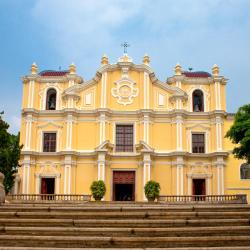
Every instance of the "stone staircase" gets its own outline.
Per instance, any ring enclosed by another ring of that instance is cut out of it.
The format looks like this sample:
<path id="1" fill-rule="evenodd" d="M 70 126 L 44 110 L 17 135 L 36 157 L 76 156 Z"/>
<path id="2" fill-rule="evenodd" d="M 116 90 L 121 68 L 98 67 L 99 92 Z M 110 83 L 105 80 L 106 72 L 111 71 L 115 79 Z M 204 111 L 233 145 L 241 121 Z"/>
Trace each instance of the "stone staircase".
<path id="1" fill-rule="evenodd" d="M 164 248 L 171 249 L 250 249 L 250 206 L 242 204 L 214 205 L 169 205 L 158 203 L 124 203 L 100 202 L 70 203 L 64 202 L 59 204 L 39 203 L 7 203 L 0 206 L 0 249 L 74 249 L 88 248 L 99 249 L 103 248 L 136 249 L 160 249 Z"/>

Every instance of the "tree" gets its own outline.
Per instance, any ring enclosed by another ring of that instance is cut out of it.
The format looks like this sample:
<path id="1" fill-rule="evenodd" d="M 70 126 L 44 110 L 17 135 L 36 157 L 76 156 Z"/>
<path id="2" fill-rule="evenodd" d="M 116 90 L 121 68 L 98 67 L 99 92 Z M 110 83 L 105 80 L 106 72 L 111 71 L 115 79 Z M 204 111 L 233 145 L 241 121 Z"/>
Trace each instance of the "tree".
<path id="1" fill-rule="evenodd" d="M 250 104 L 248 104 L 241 107 L 240 107 L 235 116 L 235 120 L 229 131 L 227 132 L 225 137 L 229 138 L 234 144 L 239 144 L 233 150 L 233 154 L 234 154 L 236 158 L 246 160 L 249 165 L 250 163 Z"/>
<path id="2" fill-rule="evenodd" d="M 19 133 L 16 135 L 11 134 L 7 131 L 9 127 L 8 123 L 7 123 L 3 120 L 1 116 L 4 112 L 0 113 L 0 172 L 2 172 L 5 176 L 4 182 L 5 192 L 8 193 L 11 189 L 14 183 L 14 175 L 17 171 L 17 169 L 19 165 L 18 163 L 22 146 L 19 145 Z"/>

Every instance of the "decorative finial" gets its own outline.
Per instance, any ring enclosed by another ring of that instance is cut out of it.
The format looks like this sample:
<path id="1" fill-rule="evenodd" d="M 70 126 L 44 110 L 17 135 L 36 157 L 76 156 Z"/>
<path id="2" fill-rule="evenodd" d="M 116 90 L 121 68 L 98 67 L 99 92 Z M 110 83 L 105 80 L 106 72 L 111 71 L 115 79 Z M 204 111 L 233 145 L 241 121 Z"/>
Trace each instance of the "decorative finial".
<path id="1" fill-rule="evenodd" d="M 37 74 L 38 70 L 38 68 L 35 62 L 34 62 L 31 67 L 31 74 Z"/>
<path id="2" fill-rule="evenodd" d="M 218 76 L 219 74 L 219 68 L 215 63 L 212 68 L 212 73 L 214 76 Z"/>
<path id="3" fill-rule="evenodd" d="M 131 46 L 126 42 L 122 43 L 124 44 L 120 44 L 122 45 L 120 46 L 124 48 L 124 54 L 127 54 L 127 48 Z"/>
<path id="4" fill-rule="evenodd" d="M 143 62 L 145 65 L 149 65 L 150 61 L 150 58 L 146 53 L 143 58 Z"/>
<path id="5" fill-rule="evenodd" d="M 74 63 L 71 63 L 69 67 L 69 70 L 70 74 L 75 74 L 76 72 L 76 67 Z"/>
<path id="6" fill-rule="evenodd" d="M 180 64 L 178 62 L 175 67 L 175 75 L 181 75 L 182 73 L 182 68 Z"/>
<path id="7" fill-rule="evenodd" d="M 104 54 L 101 59 L 101 63 L 102 65 L 106 65 L 109 64 L 108 58 L 106 54 Z"/>

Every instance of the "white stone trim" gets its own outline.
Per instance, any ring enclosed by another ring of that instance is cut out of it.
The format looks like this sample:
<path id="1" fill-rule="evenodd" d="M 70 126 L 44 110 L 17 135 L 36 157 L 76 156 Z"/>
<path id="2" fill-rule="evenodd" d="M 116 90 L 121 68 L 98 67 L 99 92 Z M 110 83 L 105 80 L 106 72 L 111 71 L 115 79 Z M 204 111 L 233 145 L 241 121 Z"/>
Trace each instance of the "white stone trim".
<path id="1" fill-rule="evenodd" d="M 56 148 L 55 152 L 59 152 L 60 150 L 58 147 L 58 145 L 60 145 L 58 142 L 60 137 L 59 136 L 58 131 L 56 130 L 48 130 L 50 131 L 42 130 L 44 131 L 39 131 L 39 136 L 41 136 L 40 142 L 40 146 L 39 149 L 40 147 L 40 152 L 45 152 L 43 151 L 44 139 L 44 133 L 56 133 Z"/>
<path id="2" fill-rule="evenodd" d="M 209 92 L 201 85 L 197 86 L 194 86 L 190 89 L 188 90 L 189 102 L 189 110 L 190 112 L 194 112 L 193 109 L 193 93 L 195 90 L 199 90 L 202 91 L 203 95 L 204 112 L 209 112 L 210 110 L 209 100 L 210 96 Z"/>
<path id="3" fill-rule="evenodd" d="M 137 144 L 136 137 L 136 122 L 131 122 L 127 121 L 129 122 L 114 122 L 113 124 L 114 128 L 113 130 L 114 146 L 114 152 L 116 152 L 116 126 L 119 125 L 133 125 L 133 148 L 134 148 L 133 152 L 127 152 L 131 154 L 131 153 L 135 153 L 135 144 Z M 125 151 L 124 153 L 126 153 Z M 120 152 L 119 153 L 120 155 Z"/>
<path id="4" fill-rule="evenodd" d="M 221 95 L 220 84 L 219 82 L 215 82 L 214 84 L 215 94 L 215 102 L 216 110 L 221 110 Z"/>
<path id="5" fill-rule="evenodd" d="M 176 121 L 176 150 L 178 151 L 182 151 L 183 149 L 183 144 L 182 146 L 183 140 L 183 130 L 182 128 L 183 120 L 181 116 L 177 116 Z"/>
<path id="6" fill-rule="evenodd" d="M 145 114 L 143 118 L 143 122 L 144 130 L 143 139 L 148 145 L 149 143 L 149 128 L 150 130 L 149 125 L 149 116 Z"/>
<path id="7" fill-rule="evenodd" d="M 149 109 L 149 74 L 146 72 L 144 72 L 144 86 L 143 84 L 144 88 L 144 109 Z"/>
<path id="8" fill-rule="evenodd" d="M 40 109 L 42 110 L 46 110 L 46 103 L 47 97 L 47 93 L 49 89 L 55 89 L 56 93 L 56 110 L 60 110 L 61 108 L 61 88 L 59 88 L 58 84 L 51 83 L 47 83 L 45 88 L 43 89 L 39 92 L 40 98 Z"/>
<path id="9" fill-rule="evenodd" d="M 114 83 L 117 85 L 111 89 L 111 93 L 114 98 L 117 98 L 117 103 L 121 104 L 125 106 L 133 103 L 133 99 L 138 96 L 139 92 L 139 89 L 136 87 L 135 86 L 136 83 L 132 80 L 124 77 Z M 130 89 L 130 92 L 125 94 L 123 93 L 122 93 L 121 89 L 125 87 L 123 86 L 125 86 Z"/>

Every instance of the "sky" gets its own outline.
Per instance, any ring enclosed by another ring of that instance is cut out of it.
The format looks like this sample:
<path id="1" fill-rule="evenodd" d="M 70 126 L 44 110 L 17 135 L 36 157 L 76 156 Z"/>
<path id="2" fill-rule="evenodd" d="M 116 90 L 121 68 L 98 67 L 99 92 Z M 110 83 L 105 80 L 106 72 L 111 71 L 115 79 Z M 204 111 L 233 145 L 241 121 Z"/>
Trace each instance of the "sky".
<path id="1" fill-rule="evenodd" d="M 10 125 L 9 131 L 16 134 L 19 130 L 21 113 L 22 87 L 21 77 L 28 74 L 32 63 L 36 62 L 40 71 L 47 69 L 67 69 L 73 61 L 77 68 L 77 73 L 87 80 L 91 79 L 100 65 L 100 61 L 103 54 L 107 54 L 111 63 L 116 63 L 118 58 L 124 53 L 121 44 L 125 41 L 129 43 L 128 53 L 133 59 L 134 63 L 140 64 L 145 53 L 151 57 L 151 66 L 160 80 L 164 81 L 173 74 L 173 69 L 176 63 L 180 63 L 184 69 L 202 70 L 210 72 L 213 65 L 217 64 L 220 68 L 222 74 L 228 79 L 227 90 L 227 112 L 236 112 L 239 107 L 250 102 L 250 82 L 249 78 L 250 66 L 250 0 L 181 0 L 175 1 L 167 0 L 29 0 L 0 0 L 0 111 L 5 110 L 4 118 Z"/>

